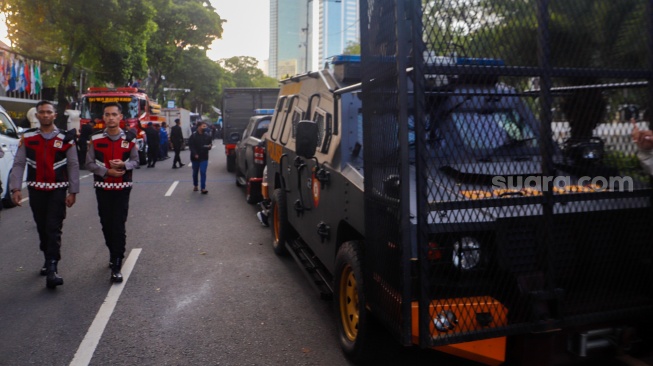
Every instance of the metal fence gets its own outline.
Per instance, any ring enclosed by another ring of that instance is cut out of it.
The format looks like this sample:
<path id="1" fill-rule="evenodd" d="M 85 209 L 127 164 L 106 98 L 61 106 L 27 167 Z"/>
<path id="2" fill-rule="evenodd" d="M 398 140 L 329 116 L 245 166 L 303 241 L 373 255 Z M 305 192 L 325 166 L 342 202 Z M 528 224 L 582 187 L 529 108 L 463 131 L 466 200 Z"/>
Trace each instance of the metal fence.
<path id="1" fill-rule="evenodd" d="M 374 311 L 405 345 L 411 343 L 411 330 L 419 326 L 420 345 L 427 347 L 504 335 L 628 319 L 653 309 L 653 249 L 647 236 L 652 221 L 650 177 L 640 168 L 630 136 L 631 125 L 604 123 L 615 118 L 608 112 L 623 104 L 651 105 L 653 85 L 652 0 L 566 0 L 406 0 L 362 0 L 360 4 L 363 91 L 366 227 L 366 275 Z M 553 123 L 557 111 L 562 111 L 566 121 Z M 646 111 L 640 127 L 648 125 Z"/>

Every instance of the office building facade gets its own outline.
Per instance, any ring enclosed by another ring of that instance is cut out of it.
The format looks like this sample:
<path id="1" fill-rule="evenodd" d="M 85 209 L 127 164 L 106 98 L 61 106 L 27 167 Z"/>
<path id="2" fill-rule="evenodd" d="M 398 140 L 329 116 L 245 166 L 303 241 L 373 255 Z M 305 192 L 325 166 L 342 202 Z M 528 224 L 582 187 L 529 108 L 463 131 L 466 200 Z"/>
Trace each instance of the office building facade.
<path id="1" fill-rule="evenodd" d="M 270 77 L 282 78 L 304 72 L 310 67 L 312 60 L 311 26 L 307 27 L 307 18 L 312 19 L 310 1 L 304 0 L 270 0 L 270 42 L 269 73 Z"/>

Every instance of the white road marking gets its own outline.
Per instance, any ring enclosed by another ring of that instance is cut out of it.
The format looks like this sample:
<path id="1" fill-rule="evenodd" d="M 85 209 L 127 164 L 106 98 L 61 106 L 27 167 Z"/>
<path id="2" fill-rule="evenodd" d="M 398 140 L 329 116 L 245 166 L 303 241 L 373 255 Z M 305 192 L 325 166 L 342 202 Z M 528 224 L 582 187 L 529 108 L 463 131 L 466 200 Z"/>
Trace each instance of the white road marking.
<path id="1" fill-rule="evenodd" d="M 79 179 L 83 179 L 94 175 L 92 174 L 87 174 L 79 177 L 81 178 Z"/>
<path id="2" fill-rule="evenodd" d="M 179 181 L 174 181 L 171 186 L 168 190 L 165 195 L 166 197 L 171 196 L 177 185 L 178 185 Z"/>
<path id="3" fill-rule="evenodd" d="M 71 361 L 70 366 L 85 366 L 89 365 L 95 350 L 114 310 L 118 300 L 126 284 L 138 258 L 142 250 L 141 248 L 133 248 L 123 265 L 121 272 L 123 276 L 123 282 L 120 284 L 113 284 L 110 289 L 108 294 L 98 312 L 87 333 L 74 356 L 73 360 Z"/>

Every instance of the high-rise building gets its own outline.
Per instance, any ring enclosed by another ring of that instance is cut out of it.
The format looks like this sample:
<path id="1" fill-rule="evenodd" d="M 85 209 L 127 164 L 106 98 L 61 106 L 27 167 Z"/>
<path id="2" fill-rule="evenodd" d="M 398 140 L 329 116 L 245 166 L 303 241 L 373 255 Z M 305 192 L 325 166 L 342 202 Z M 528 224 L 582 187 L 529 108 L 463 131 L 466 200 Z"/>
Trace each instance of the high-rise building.
<path id="1" fill-rule="evenodd" d="M 319 67 L 331 57 L 342 53 L 349 44 L 360 42 L 359 29 L 359 13 L 358 0 L 270 0 L 270 42 L 269 75 L 278 78 L 314 70 Z M 317 54 L 317 63 L 313 62 L 313 31 L 317 32 L 319 47 Z M 319 7 L 317 25 L 313 20 L 313 4 Z"/>
<path id="2" fill-rule="evenodd" d="M 309 3 L 314 0 L 270 0 L 270 40 L 269 73 L 271 77 L 279 78 L 304 72 L 310 68 L 312 51 L 311 32 L 312 25 L 306 20 L 312 18 Z"/>
<path id="3" fill-rule="evenodd" d="M 319 0 L 319 40 L 318 63 L 322 64 L 334 55 L 342 54 L 350 43 L 360 43 L 359 19 L 360 19 L 358 0 Z"/>

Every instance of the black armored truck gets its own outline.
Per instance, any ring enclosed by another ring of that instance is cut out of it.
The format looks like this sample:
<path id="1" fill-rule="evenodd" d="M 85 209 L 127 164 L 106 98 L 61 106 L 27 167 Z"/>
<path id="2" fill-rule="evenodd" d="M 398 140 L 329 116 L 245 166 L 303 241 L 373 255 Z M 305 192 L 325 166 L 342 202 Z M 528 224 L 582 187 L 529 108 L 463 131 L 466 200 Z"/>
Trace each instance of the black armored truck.
<path id="1" fill-rule="evenodd" d="M 411 20 L 395 2 L 383 1 L 361 10 L 363 33 L 363 55 L 334 57 L 325 69 L 283 80 L 267 137 L 267 179 L 271 198 L 270 217 L 273 251 L 293 256 L 322 297 L 332 298 L 341 347 L 348 358 L 357 361 L 368 359 L 374 354 L 374 326 L 380 324 L 403 345 L 434 349 L 485 364 L 555 365 L 625 354 L 640 355 L 652 351 L 653 267 L 651 180 L 637 165 L 616 163 L 598 137 L 557 143 L 551 128 L 551 111 L 556 94 L 550 76 L 570 74 L 550 68 L 515 68 L 500 59 L 466 56 L 455 51 L 441 56 L 421 39 L 401 42 L 401 22 Z M 539 87 L 520 92 L 528 77 L 538 75 Z M 396 21 L 398 32 L 385 32 Z M 646 74 L 632 73 L 633 79 Z"/>

